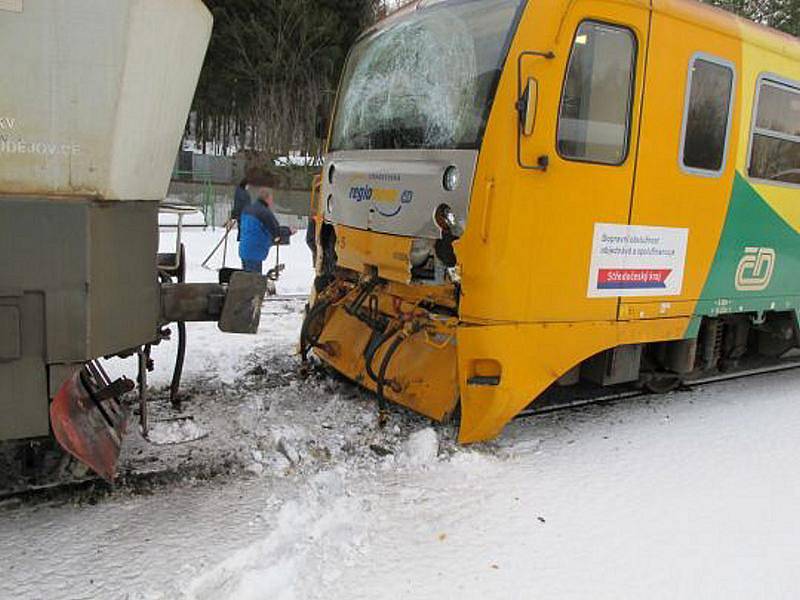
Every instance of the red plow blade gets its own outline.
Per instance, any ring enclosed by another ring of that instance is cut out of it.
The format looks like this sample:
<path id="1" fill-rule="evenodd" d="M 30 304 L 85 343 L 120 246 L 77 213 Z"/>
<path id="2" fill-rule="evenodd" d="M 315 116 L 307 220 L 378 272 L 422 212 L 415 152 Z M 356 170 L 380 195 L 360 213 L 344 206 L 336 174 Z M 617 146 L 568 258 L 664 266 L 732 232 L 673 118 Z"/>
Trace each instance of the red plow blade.
<path id="1" fill-rule="evenodd" d="M 51 425 L 55 436 L 62 448 L 111 484 L 114 480 L 123 437 L 127 426 L 127 414 L 116 398 L 134 387 L 134 383 L 124 378 L 114 383 L 108 383 L 97 367 L 88 365 L 76 373 L 63 384 L 50 406 Z"/>

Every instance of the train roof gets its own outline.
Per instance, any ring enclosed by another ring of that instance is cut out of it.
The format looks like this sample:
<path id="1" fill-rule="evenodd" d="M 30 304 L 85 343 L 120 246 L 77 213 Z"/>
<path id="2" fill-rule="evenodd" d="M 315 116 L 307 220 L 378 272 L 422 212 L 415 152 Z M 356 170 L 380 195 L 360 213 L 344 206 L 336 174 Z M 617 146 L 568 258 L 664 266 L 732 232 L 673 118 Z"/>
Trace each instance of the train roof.
<path id="1" fill-rule="evenodd" d="M 796 37 L 738 16 L 720 8 L 695 0 L 622 0 L 626 3 L 646 7 L 652 6 L 654 11 L 669 15 L 675 18 L 703 26 L 729 36 L 760 47 L 766 50 L 800 61 L 800 40 Z M 395 20 L 415 10 L 422 0 L 417 0 L 389 14 L 381 24 Z M 566 10 L 575 0 L 561 0 Z"/>
<path id="2" fill-rule="evenodd" d="M 759 47 L 767 51 L 782 55 L 795 60 L 800 60 L 800 40 L 796 37 L 732 14 L 728 11 L 703 3 L 698 0 L 652 0 L 653 10 L 659 13 L 666 14 L 678 19 L 697 24 L 720 33 Z M 647 4 L 651 0 L 631 0 L 637 4 Z"/>

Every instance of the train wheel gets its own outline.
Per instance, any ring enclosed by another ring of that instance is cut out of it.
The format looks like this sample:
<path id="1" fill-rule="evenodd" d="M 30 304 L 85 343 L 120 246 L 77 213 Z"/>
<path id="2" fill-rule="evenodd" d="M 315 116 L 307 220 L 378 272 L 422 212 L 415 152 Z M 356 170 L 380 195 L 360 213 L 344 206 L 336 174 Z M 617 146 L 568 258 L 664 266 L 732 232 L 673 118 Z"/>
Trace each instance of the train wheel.
<path id="1" fill-rule="evenodd" d="M 683 379 L 680 375 L 669 373 L 653 373 L 644 379 L 643 384 L 644 388 L 648 391 L 655 394 L 665 394 L 677 390 L 683 383 Z"/>

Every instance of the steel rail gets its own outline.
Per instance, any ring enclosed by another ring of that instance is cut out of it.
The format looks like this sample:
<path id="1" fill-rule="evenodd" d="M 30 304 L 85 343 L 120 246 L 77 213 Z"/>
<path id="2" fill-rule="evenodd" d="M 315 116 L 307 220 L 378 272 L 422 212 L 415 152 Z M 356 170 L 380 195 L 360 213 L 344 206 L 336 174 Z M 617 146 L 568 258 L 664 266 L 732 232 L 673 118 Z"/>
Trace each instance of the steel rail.
<path id="1" fill-rule="evenodd" d="M 628 389 L 616 393 L 604 394 L 593 397 L 546 406 L 539 408 L 533 407 L 518 414 L 514 419 L 524 419 L 587 406 L 611 403 L 617 401 L 645 397 L 655 397 L 664 395 L 650 392 L 640 389 Z M 713 375 L 685 381 L 674 393 L 682 393 L 690 391 L 694 388 L 716 383 L 795 370 L 800 368 L 800 360 L 794 360 L 790 363 L 746 369 Z"/>

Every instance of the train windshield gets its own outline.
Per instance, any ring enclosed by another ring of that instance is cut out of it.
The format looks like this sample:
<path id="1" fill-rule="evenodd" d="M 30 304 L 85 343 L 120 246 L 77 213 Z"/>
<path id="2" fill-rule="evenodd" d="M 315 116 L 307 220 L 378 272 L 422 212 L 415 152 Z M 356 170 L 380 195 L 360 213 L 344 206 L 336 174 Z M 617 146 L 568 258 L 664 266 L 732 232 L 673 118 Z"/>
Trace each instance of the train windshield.
<path id="1" fill-rule="evenodd" d="M 401 149 L 478 149 L 516 21 L 524 0 L 426 0 L 402 17 L 391 19 L 359 41 L 352 51 L 343 77 L 333 130 L 330 150 Z"/>

